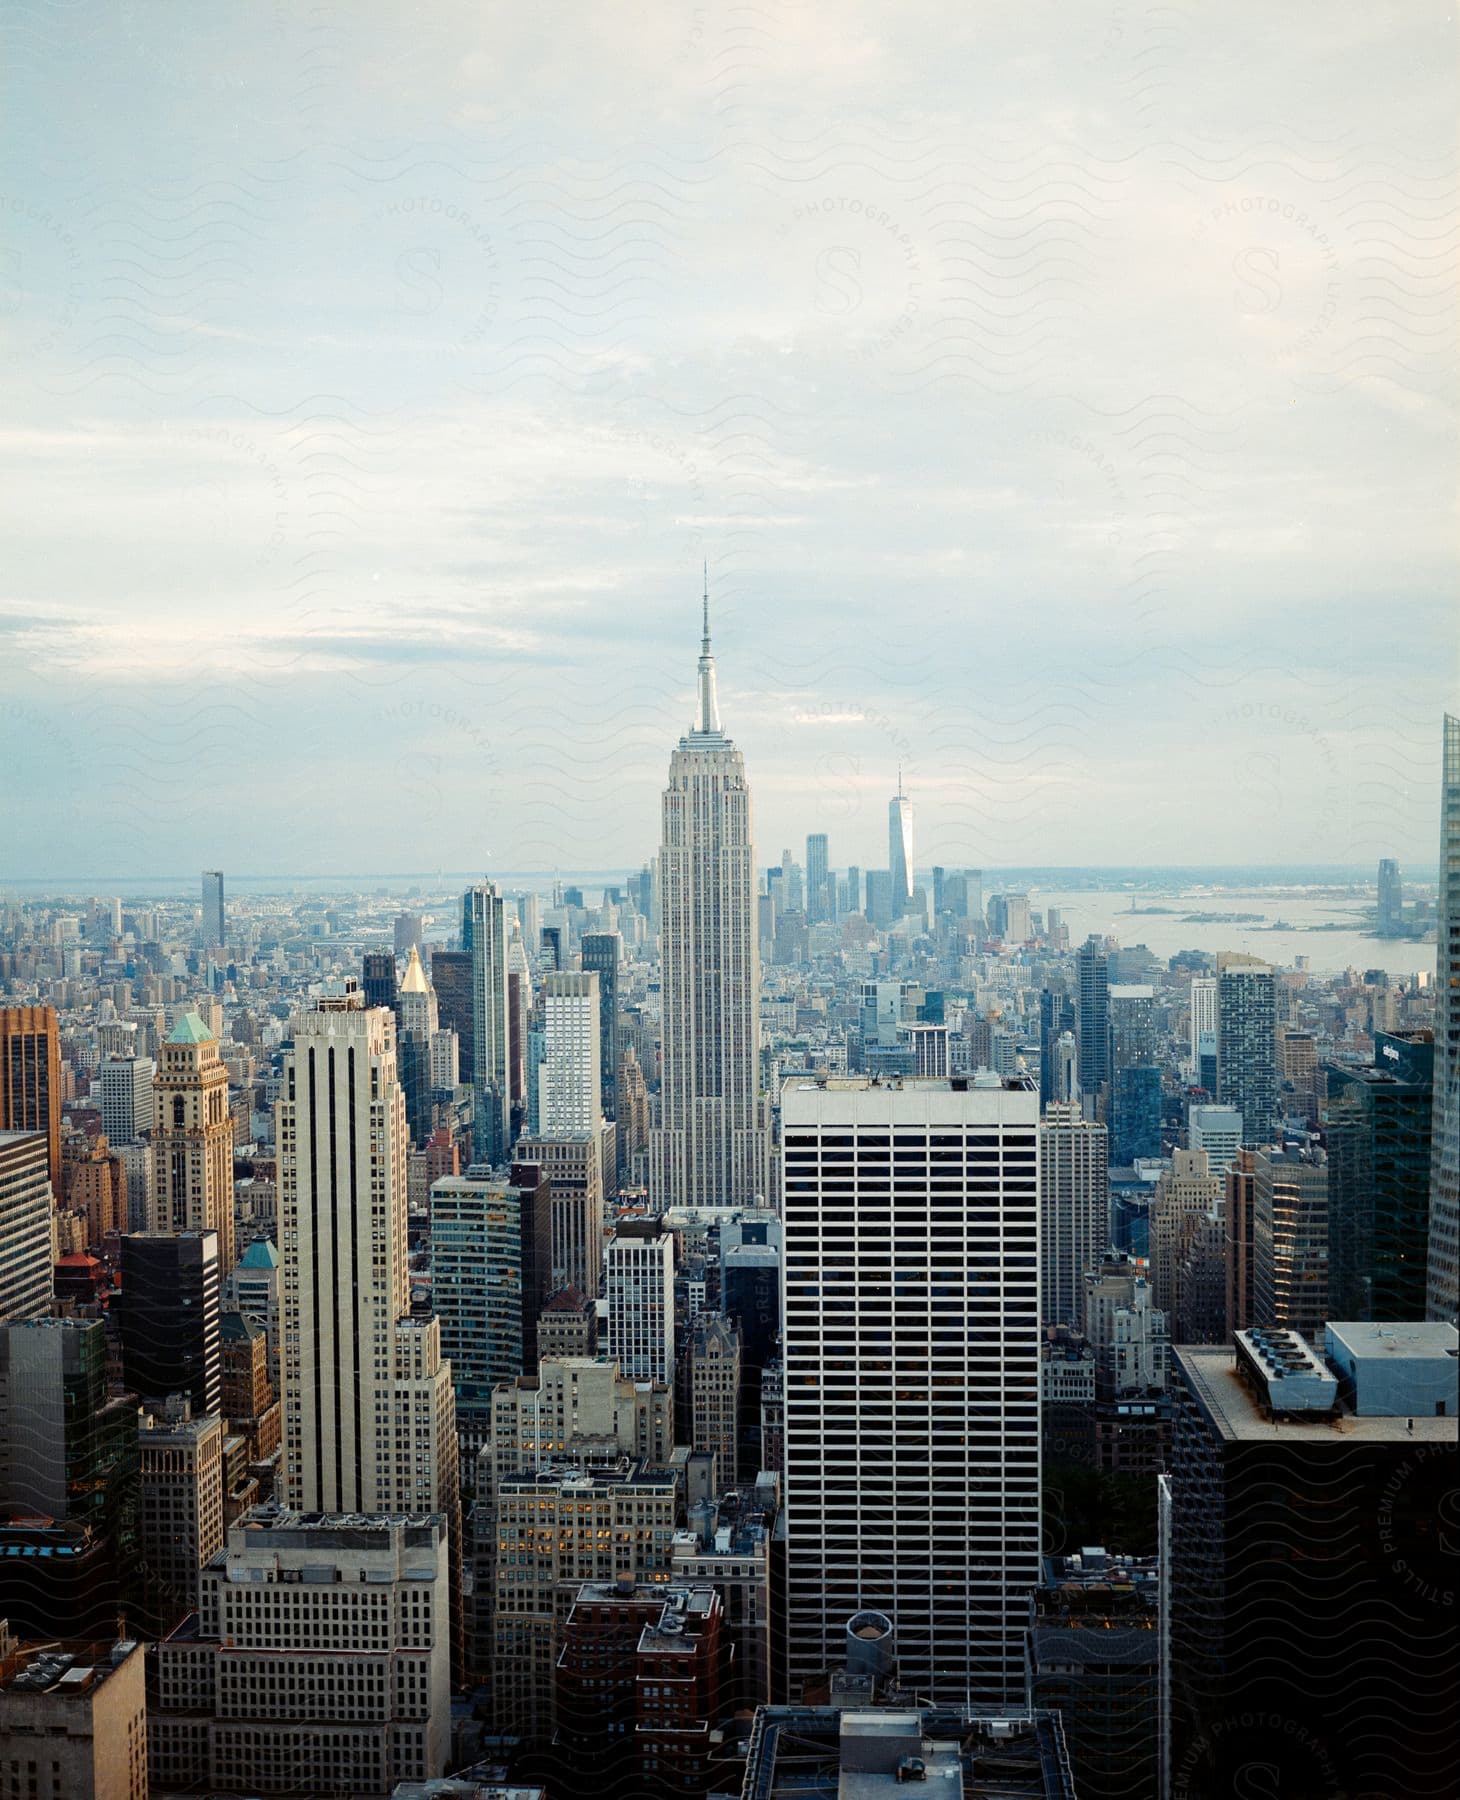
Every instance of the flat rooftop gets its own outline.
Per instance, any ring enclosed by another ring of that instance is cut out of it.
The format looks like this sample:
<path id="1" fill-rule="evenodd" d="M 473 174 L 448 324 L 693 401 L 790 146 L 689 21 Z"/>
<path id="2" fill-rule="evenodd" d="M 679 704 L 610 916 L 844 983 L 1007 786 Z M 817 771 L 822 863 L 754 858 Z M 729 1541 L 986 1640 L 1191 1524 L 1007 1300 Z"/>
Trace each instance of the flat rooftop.
<path id="1" fill-rule="evenodd" d="M 18 1694 L 51 1694 L 63 1698 L 87 1698 L 115 1669 L 124 1665 L 141 1648 L 136 1641 L 123 1639 L 110 1648 L 92 1644 L 68 1650 L 63 1646 L 30 1649 L 23 1645 L 18 1648 L 13 1666 L 0 1665 L 0 1691 Z"/>
<path id="2" fill-rule="evenodd" d="M 1074 1788 L 1059 1718 L 1055 1713 L 1017 1709 L 1001 1714 L 965 1708 L 851 1709 L 828 1707 L 760 1707 L 754 1722 L 743 1793 L 747 1800 L 879 1800 L 920 1795 L 932 1800 L 1074 1800 Z M 903 1756 L 914 1756 L 926 1766 L 923 1779 L 897 1781 L 897 1765 Z"/>
<path id="3" fill-rule="evenodd" d="M 1265 1405 L 1237 1376 L 1234 1350 L 1222 1346 L 1179 1346 L 1172 1349 L 1196 1399 L 1229 1441 L 1340 1438 L 1350 1443 L 1457 1443 L 1457 1418 L 1356 1416 L 1349 1411 L 1271 1418 Z"/>
<path id="4" fill-rule="evenodd" d="M 1436 1322 L 1404 1322 L 1390 1323 L 1329 1321 L 1326 1328 L 1353 1354 L 1362 1357 L 1448 1357 L 1454 1361 L 1460 1351 L 1460 1335 L 1454 1325 Z"/>

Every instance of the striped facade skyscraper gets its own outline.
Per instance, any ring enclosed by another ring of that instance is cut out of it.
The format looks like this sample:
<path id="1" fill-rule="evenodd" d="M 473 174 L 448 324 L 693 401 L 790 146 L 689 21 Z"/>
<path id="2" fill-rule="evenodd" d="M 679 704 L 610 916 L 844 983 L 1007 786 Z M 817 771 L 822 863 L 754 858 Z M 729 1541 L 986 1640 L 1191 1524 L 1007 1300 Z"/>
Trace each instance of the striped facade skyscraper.
<path id="1" fill-rule="evenodd" d="M 363 1009 L 358 993 L 327 998 L 293 1021 L 293 1046 L 285 1055 L 283 1092 L 278 1103 L 285 1501 L 303 1512 L 420 1514 L 441 1511 L 457 1533 L 458 1453 L 450 1365 L 441 1359 L 439 1323 L 411 1312 L 407 1242 L 407 1133 L 404 1097 L 398 1080 L 395 1019 L 385 1008 Z"/>
<path id="2" fill-rule="evenodd" d="M 1031 1080 L 791 1075 L 783 1086 L 785 1603 L 782 1683 L 791 1701 L 842 1657 L 848 1618 L 869 1607 L 894 1619 L 904 1685 L 937 1703 L 1019 1704 L 1023 1696 L 1028 1597 L 1040 1567 L 1039 1123 L 1037 1090 Z"/>
<path id="3" fill-rule="evenodd" d="M 760 1004 L 752 809 L 743 756 L 721 727 L 706 594 L 695 723 L 673 752 L 664 798 L 660 863 L 663 1020 L 662 1125 L 651 1142 L 651 1192 L 660 1207 L 749 1203 L 766 1192 L 768 1165 L 764 1107 L 759 1092 Z"/>

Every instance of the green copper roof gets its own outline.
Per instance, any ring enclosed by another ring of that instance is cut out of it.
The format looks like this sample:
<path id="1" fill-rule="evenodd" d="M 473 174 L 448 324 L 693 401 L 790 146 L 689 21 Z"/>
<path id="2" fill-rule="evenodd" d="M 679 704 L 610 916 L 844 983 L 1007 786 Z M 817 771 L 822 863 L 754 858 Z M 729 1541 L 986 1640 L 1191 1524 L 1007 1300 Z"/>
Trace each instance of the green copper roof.
<path id="1" fill-rule="evenodd" d="M 189 1011 L 181 1016 L 167 1039 L 169 1044 L 195 1044 L 214 1041 L 214 1035 L 195 1012 Z"/>
<path id="2" fill-rule="evenodd" d="M 271 1269 L 279 1266 L 279 1254 L 272 1241 L 265 1239 L 256 1239 L 245 1251 L 239 1261 L 239 1267 L 254 1269 Z"/>

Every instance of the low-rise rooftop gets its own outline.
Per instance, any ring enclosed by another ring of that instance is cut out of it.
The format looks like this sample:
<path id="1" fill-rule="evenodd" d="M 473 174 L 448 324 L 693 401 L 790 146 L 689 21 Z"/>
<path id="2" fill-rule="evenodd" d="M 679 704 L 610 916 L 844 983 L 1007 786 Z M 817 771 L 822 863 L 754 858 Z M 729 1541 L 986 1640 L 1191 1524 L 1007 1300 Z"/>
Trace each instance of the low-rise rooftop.
<path id="1" fill-rule="evenodd" d="M 1410 1442 L 1455 1444 L 1458 1438 L 1456 1417 L 1404 1417 L 1356 1415 L 1342 1407 L 1321 1411 L 1274 1414 L 1263 1398 L 1240 1379 L 1233 1350 L 1224 1346 L 1184 1346 L 1173 1348 L 1173 1360 L 1198 1404 L 1224 1438 L 1230 1441 L 1267 1441 L 1341 1439 L 1362 1443 Z"/>

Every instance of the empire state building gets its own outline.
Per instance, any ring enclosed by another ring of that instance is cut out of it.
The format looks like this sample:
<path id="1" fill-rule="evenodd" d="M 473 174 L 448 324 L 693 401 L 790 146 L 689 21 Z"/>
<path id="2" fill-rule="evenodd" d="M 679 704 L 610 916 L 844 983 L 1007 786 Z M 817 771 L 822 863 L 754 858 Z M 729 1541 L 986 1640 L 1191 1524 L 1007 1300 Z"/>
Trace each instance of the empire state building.
<path id="1" fill-rule="evenodd" d="M 720 726 L 706 592 L 696 721 L 672 753 L 663 810 L 660 862 L 662 955 L 662 1123 L 651 1142 L 651 1191 L 660 1208 L 747 1204 L 768 1190 L 767 1138 L 759 1092 L 759 981 L 751 798 L 742 755 Z"/>

